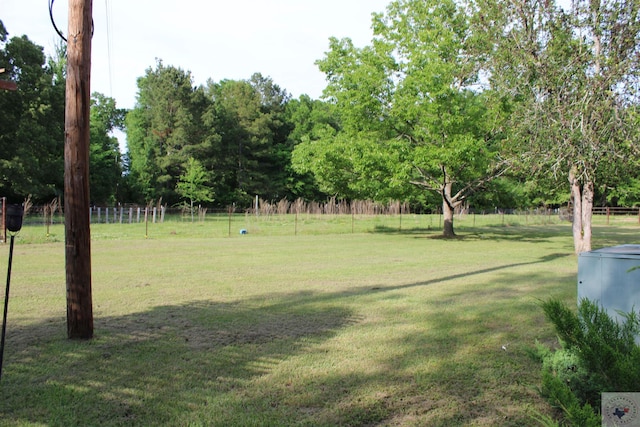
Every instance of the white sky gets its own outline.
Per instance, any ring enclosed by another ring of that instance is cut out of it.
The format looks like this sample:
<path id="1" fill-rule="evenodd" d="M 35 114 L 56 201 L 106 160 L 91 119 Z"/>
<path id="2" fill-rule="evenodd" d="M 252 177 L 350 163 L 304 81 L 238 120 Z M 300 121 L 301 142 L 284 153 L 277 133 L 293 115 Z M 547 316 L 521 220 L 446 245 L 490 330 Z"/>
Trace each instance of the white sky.
<path id="1" fill-rule="evenodd" d="M 195 84 L 204 84 L 208 78 L 218 81 L 225 79 L 239 80 L 248 79 L 255 71 L 271 77 L 276 84 L 296 98 L 303 94 L 319 99 L 325 84 L 324 75 L 318 70 L 315 61 L 324 57 L 330 36 L 351 38 L 357 46 L 368 45 L 372 37 L 371 12 L 383 12 L 391 0 L 226 0 L 93 0 L 94 35 L 92 46 L 92 75 L 91 90 L 114 98 L 119 108 L 133 108 L 137 92 L 136 79 L 144 75 L 146 68 L 155 67 L 156 58 L 162 59 L 165 65 L 172 65 L 192 72 Z M 47 54 L 51 54 L 59 38 L 50 21 L 48 0 L 0 0 L 0 17 L 11 37 L 26 34 L 33 42 L 44 47 Z M 66 36 L 68 0 L 56 0 L 53 7 L 55 23 Z"/>

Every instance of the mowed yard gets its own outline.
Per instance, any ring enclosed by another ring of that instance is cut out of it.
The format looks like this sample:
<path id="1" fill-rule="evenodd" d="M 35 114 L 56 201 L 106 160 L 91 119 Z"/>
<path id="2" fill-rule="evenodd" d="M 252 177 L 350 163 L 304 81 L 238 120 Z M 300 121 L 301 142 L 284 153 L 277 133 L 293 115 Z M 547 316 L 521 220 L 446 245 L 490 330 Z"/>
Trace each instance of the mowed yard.
<path id="1" fill-rule="evenodd" d="M 138 225 L 103 224 L 92 226 L 93 303 L 96 338 L 88 341 L 67 341 L 63 234 L 62 226 L 53 226 L 51 242 L 26 244 L 31 234 L 45 231 L 32 225 L 22 231 L 15 246 L 0 405 L 0 426 L 293 426 L 534 426 L 537 414 L 553 414 L 552 409 L 539 397 L 540 367 L 529 355 L 537 340 L 554 346 L 555 334 L 539 306 L 540 301 L 554 296 L 575 305 L 577 258 L 573 253 L 570 225 L 501 226 L 464 229 L 457 240 L 439 239 L 437 230 L 411 229 L 398 232 L 301 235 L 234 234 L 230 237 L 207 237 L 206 223 L 153 224 L 153 231 L 146 240 Z M 594 247 L 637 242 L 638 225 L 595 227 Z M 1 275 L 6 277 L 7 244 L 0 247 Z"/>

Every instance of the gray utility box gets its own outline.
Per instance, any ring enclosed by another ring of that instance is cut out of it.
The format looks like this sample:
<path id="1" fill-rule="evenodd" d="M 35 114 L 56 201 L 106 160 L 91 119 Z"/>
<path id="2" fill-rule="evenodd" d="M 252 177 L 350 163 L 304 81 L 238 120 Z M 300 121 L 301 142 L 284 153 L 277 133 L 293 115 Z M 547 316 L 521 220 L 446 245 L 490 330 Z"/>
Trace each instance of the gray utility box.
<path id="1" fill-rule="evenodd" d="M 622 245 L 609 247 L 579 254 L 578 262 L 578 302 L 584 298 L 594 301 L 599 301 L 601 306 L 614 318 L 621 319 L 616 311 L 621 311 L 627 313 L 633 310 L 637 313 L 640 309 L 640 245 Z M 635 266 L 639 268 L 631 271 Z"/>

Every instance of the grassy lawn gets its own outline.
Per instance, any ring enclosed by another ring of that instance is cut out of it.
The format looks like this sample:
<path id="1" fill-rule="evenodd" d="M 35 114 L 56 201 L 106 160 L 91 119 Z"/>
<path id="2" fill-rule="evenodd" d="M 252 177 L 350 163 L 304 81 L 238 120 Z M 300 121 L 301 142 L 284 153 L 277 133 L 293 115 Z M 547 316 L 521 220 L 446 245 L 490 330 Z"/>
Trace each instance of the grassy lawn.
<path id="1" fill-rule="evenodd" d="M 534 426 L 533 413 L 553 413 L 538 395 L 539 367 L 527 354 L 536 341 L 554 343 L 555 336 L 537 304 L 552 295 L 575 304 L 577 263 L 568 224 L 496 226 L 461 226 L 456 241 L 438 238 L 437 222 L 409 216 L 403 223 L 354 225 L 352 217 L 338 218 L 321 227 L 289 217 L 286 233 L 277 231 L 286 225 L 239 218 L 229 234 L 224 218 L 199 223 L 171 222 L 150 226 L 148 234 L 144 224 L 99 224 L 92 227 L 92 261 L 95 338 L 87 342 L 67 340 L 65 319 L 64 230 L 55 224 L 46 239 L 43 226 L 27 226 L 16 240 L 0 405 L 1 426 L 156 426 L 284 426 L 429 425 Z M 594 247 L 637 242 L 638 224 L 595 227 Z M 0 259 L 6 264 L 8 245 L 0 246 Z M 240 225 L 250 230 L 246 236 L 236 233 Z M 339 230 L 330 235 L 322 227 Z M 7 277 L 3 264 L 0 277 Z"/>

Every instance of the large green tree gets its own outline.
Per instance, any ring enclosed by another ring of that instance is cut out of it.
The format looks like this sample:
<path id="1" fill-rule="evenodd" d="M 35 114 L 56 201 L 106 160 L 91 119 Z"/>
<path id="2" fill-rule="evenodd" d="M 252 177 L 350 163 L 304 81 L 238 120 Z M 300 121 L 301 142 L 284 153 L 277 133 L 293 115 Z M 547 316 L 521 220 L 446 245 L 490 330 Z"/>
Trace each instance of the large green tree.
<path id="1" fill-rule="evenodd" d="M 636 0 L 575 0 L 565 9 L 550 1 L 503 0 L 499 1 L 477 1 L 476 32 L 487 33 L 495 44 L 494 65 L 489 76 L 493 85 L 513 100 L 516 107 L 511 122 L 513 131 L 510 145 L 533 176 L 540 175 L 561 177 L 569 182 L 573 212 L 573 232 L 575 253 L 591 250 L 591 214 L 596 190 L 603 192 L 609 186 L 618 184 L 631 166 L 635 168 L 638 149 L 637 113 L 640 70 L 640 3 Z"/>
<path id="2" fill-rule="evenodd" d="M 123 129 L 126 111 L 117 107 L 114 99 L 95 92 L 91 99 L 90 122 L 90 195 L 92 202 L 104 204 L 115 202 L 118 197 L 118 188 L 121 184 L 123 171 L 122 156 L 117 138 L 112 135 L 113 130 Z"/>
<path id="3" fill-rule="evenodd" d="M 215 133 L 215 129 L 204 129 L 202 116 L 207 106 L 202 87 L 194 87 L 191 73 L 172 66 L 166 66 L 158 60 L 155 69 L 149 68 L 144 76 L 138 79 L 139 90 L 135 107 L 127 114 L 126 121 L 128 153 L 130 165 L 130 180 L 145 200 L 156 200 L 161 198 L 170 203 L 179 202 L 179 197 L 175 191 L 178 179 L 184 169 L 189 157 L 203 157 L 209 152 L 210 140 L 208 133 Z"/>
<path id="4" fill-rule="evenodd" d="M 283 172 L 288 161 L 287 155 L 282 153 L 287 149 L 288 124 L 285 120 L 285 109 L 289 96 L 270 79 L 255 73 L 250 80 L 226 80 L 216 83 L 210 80 L 206 89 L 207 95 L 211 102 L 206 117 L 206 123 L 210 123 L 220 129 L 220 139 L 215 145 L 215 164 L 211 166 L 216 172 L 219 188 L 216 192 L 224 202 L 246 204 L 256 195 L 268 199 L 276 199 L 286 196 L 286 178 Z"/>
<path id="5" fill-rule="evenodd" d="M 65 86 L 62 63 L 64 59 L 62 49 L 56 58 L 46 58 L 42 48 L 29 40 L 27 36 L 14 37 L 7 41 L 7 31 L 0 21 L 0 67 L 7 70 L 0 77 L 16 81 L 18 88 L 16 92 L 0 91 L 0 173 L 0 192 L 4 195 L 19 200 L 31 194 L 36 201 L 43 201 L 61 195 L 63 191 L 64 161 L 63 163 Z"/>
<path id="6" fill-rule="evenodd" d="M 436 193 L 441 197 L 444 216 L 444 236 L 454 236 L 454 210 L 466 201 L 473 192 L 504 171 L 498 155 L 501 115 L 488 94 L 480 91 L 480 72 L 486 57 L 486 40 L 471 32 L 467 9 L 454 0 L 396 0 L 389 5 L 385 14 L 375 14 L 373 21 L 374 38 L 370 46 L 357 49 L 349 39 L 331 39 L 329 53 L 317 63 L 329 82 L 323 95 L 336 104 L 342 119 L 343 129 L 339 135 L 299 145 L 295 150 L 306 150 L 311 163 L 321 161 L 323 165 L 314 167 L 316 173 L 330 166 L 338 178 L 334 183 L 374 198 L 401 196 L 407 193 L 407 183 Z"/>
<path id="7" fill-rule="evenodd" d="M 287 120 L 290 124 L 292 129 L 288 136 L 288 152 L 289 162 L 287 162 L 288 177 L 289 181 L 287 185 L 291 199 L 302 198 L 308 200 L 325 200 L 330 195 L 334 193 L 331 179 L 323 180 L 323 175 L 307 155 L 313 155 L 312 150 L 307 149 L 313 142 L 323 138 L 335 136 L 341 128 L 340 120 L 336 111 L 335 105 L 321 100 L 313 100 L 307 95 L 303 95 L 296 99 L 292 99 L 287 106 Z M 305 141 L 305 145 L 300 149 L 296 150 L 297 146 Z M 328 193 L 322 191 L 321 187 L 328 189 Z"/>

